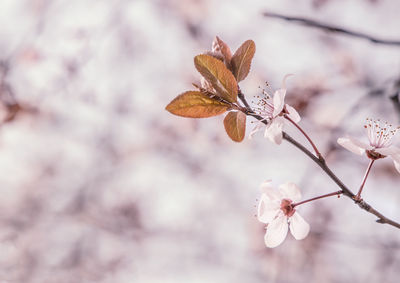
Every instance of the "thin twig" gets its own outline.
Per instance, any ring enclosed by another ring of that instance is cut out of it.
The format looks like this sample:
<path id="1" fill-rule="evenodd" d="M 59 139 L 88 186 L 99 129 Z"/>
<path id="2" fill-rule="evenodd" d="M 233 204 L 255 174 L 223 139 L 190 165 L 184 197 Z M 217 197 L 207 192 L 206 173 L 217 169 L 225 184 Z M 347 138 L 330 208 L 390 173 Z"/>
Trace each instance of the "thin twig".
<path id="1" fill-rule="evenodd" d="M 358 192 L 354 199 L 358 201 L 361 200 L 361 194 L 367 179 L 370 171 L 375 160 L 373 159 L 372 158 L 368 166 L 363 179 Z"/>
<path id="2" fill-rule="evenodd" d="M 284 115 L 284 117 L 294 125 L 305 137 L 309 142 L 313 148 L 315 152 L 317 157 L 321 160 L 323 160 L 323 156 L 322 155 L 314 143 L 304 130 L 294 121 L 287 115 Z"/>
<path id="3" fill-rule="evenodd" d="M 292 206 L 293 208 L 302 204 L 317 200 L 324 198 L 330 197 L 333 196 L 339 196 L 344 193 L 342 192 L 344 191 L 340 191 L 342 190 L 326 194 L 309 199 L 296 203 L 293 203 Z"/>
<path id="4" fill-rule="evenodd" d="M 340 27 L 322 23 L 317 21 L 305 18 L 299 17 L 293 17 L 270 12 L 263 12 L 263 16 L 272 18 L 276 18 L 285 20 L 290 22 L 294 22 L 302 24 L 308 26 L 321 29 L 330 32 L 339 33 L 354 37 L 361 38 L 377 44 L 391 45 L 396 46 L 400 46 L 400 40 L 389 40 L 381 39 L 359 32 L 348 30 Z"/>
<path id="5" fill-rule="evenodd" d="M 283 139 L 284 139 L 296 147 L 304 153 L 311 159 L 332 179 L 339 187 L 344 195 L 351 199 L 362 209 L 378 217 L 377 222 L 383 224 L 387 224 L 395 227 L 400 229 L 400 224 L 388 218 L 378 211 L 371 206 L 363 200 L 354 200 L 354 193 L 336 176 L 328 166 L 324 159 L 320 160 L 315 155 L 285 132 L 283 132 Z M 245 110 L 244 108 L 239 110 L 246 114 L 253 117 L 265 124 L 269 124 L 263 118 L 255 113 L 251 108 L 246 106 Z M 243 94 L 239 96 L 244 105 L 249 105 L 248 104 Z"/>

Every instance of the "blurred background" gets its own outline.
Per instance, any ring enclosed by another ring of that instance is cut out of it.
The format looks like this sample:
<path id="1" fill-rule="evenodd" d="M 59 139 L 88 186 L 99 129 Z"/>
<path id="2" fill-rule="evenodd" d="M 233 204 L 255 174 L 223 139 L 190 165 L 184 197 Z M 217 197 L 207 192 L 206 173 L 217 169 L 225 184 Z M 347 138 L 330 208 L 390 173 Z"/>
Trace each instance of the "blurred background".
<path id="1" fill-rule="evenodd" d="M 240 86 L 250 101 L 268 81 L 271 89 L 279 88 L 284 74 L 296 74 L 288 80 L 288 102 L 297 108 L 303 119 L 301 124 L 324 154 L 333 171 L 355 192 L 358 188 L 369 161 L 340 148 L 336 143 L 337 138 L 348 134 L 365 139 L 363 125 L 367 117 L 385 119 L 399 126 L 400 46 L 375 43 L 351 36 L 328 32 L 275 18 L 262 16 L 265 11 L 308 18 L 388 40 L 400 40 L 400 2 L 388 0 L 279 0 L 273 1 L 179 0 L 79 0 L 1 0 L 0 6 L 0 282 L 122 282 L 364 282 L 398 282 L 400 270 L 400 231 L 390 226 L 375 223 L 376 217 L 361 210 L 346 198 L 322 200 L 300 207 L 299 211 L 312 227 L 306 240 L 296 242 L 290 234 L 283 244 L 274 249 L 266 248 L 263 241 L 265 227 L 254 218 L 261 182 L 271 178 L 276 186 L 289 180 L 298 183 L 304 199 L 338 190 L 334 183 L 313 163 L 298 150 L 286 142 L 279 146 L 272 144 L 260 134 L 239 144 L 232 142 L 223 131 L 223 116 L 205 119 L 186 119 L 172 115 L 163 109 L 173 98 L 200 81 L 193 64 L 193 57 L 209 49 L 216 34 L 235 50 L 247 39 L 255 40 L 257 49 L 250 74 Z M 376 162 L 363 194 L 363 198 L 388 217 L 400 222 L 400 176 L 389 159 Z M 287 132 L 308 147 L 303 137 L 292 127 Z M 248 118 L 247 135 L 253 125 Z"/>

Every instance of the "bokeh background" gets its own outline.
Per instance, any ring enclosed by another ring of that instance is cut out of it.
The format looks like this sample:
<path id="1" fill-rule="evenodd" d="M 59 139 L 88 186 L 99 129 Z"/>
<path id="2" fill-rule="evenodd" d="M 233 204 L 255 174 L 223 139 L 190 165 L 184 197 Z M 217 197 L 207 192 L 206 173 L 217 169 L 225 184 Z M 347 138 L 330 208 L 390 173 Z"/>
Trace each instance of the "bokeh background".
<path id="1" fill-rule="evenodd" d="M 282 245 L 274 249 L 267 249 L 263 244 L 264 227 L 255 217 L 260 182 L 271 178 L 276 185 L 289 181 L 297 182 L 305 199 L 337 190 L 335 184 L 313 163 L 290 144 L 273 145 L 260 134 L 239 144 L 233 142 L 223 133 L 223 116 L 200 120 L 175 117 L 163 109 L 167 103 L 200 79 L 193 65 L 193 57 L 209 49 L 214 36 L 218 35 L 235 50 L 245 40 L 254 39 L 257 49 L 251 72 L 241 87 L 250 101 L 268 81 L 270 90 L 279 87 L 284 74 L 295 74 L 288 82 L 288 102 L 298 109 L 303 118 L 301 124 L 324 153 L 330 166 L 351 189 L 356 192 L 369 161 L 339 148 L 336 139 L 347 134 L 364 138 L 363 125 L 366 117 L 381 118 L 398 125 L 400 116 L 398 92 L 400 73 L 400 47 L 377 44 L 350 36 L 334 34 L 277 19 L 262 17 L 265 11 L 313 19 L 385 39 L 400 39 L 400 2 L 391 0 L 278 0 L 274 1 L 146 0 L 1 0 L 0 6 L 0 113 L 2 121 L 0 131 L 0 282 L 115 282 L 219 282 L 398 282 L 400 270 L 400 231 L 390 226 L 376 223 L 374 217 L 361 210 L 346 198 L 327 199 L 302 206 L 299 210 L 311 226 L 311 233 L 304 241 L 296 241 L 290 234 Z M 377 161 L 366 185 L 364 198 L 387 216 L 400 221 L 400 176 L 388 159 Z M 295 129 L 287 128 L 291 135 L 308 146 Z M 248 119 L 247 134 L 253 125 Z"/>

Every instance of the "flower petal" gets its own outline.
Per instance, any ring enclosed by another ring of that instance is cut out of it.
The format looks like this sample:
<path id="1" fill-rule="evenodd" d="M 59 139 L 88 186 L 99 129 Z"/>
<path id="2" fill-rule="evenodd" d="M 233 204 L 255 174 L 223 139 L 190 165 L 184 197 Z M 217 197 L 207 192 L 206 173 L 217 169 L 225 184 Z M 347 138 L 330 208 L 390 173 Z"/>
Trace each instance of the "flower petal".
<path id="1" fill-rule="evenodd" d="M 253 128 L 248 137 L 250 138 L 248 139 L 252 139 L 255 133 L 259 131 L 263 124 L 262 122 L 258 122 L 254 128 Z"/>
<path id="2" fill-rule="evenodd" d="M 394 159 L 394 164 L 396 169 L 400 174 L 400 162 L 399 162 L 395 160 Z"/>
<path id="3" fill-rule="evenodd" d="M 270 180 L 263 182 L 261 185 L 261 192 L 267 196 L 269 200 L 273 200 L 280 201 L 282 198 L 281 193 L 276 189 L 272 186 L 272 184 L 271 180 Z"/>
<path id="4" fill-rule="evenodd" d="M 389 156 L 393 159 L 394 165 L 397 171 L 400 173 L 400 152 L 399 154 L 394 154 Z"/>
<path id="5" fill-rule="evenodd" d="M 280 207 L 279 202 L 277 201 L 271 201 L 266 194 L 263 194 L 259 203 L 258 208 L 257 216 L 259 221 L 267 224 L 271 222 L 277 215 L 279 213 Z"/>
<path id="6" fill-rule="evenodd" d="M 286 103 L 285 107 L 288 112 L 288 114 L 289 118 L 295 122 L 296 123 L 300 122 L 301 118 L 300 116 L 296 110 L 296 109 L 291 106 L 287 104 Z"/>
<path id="7" fill-rule="evenodd" d="M 279 90 L 275 91 L 273 98 L 273 104 L 274 108 L 273 113 L 273 117 L 275 117 L 279 115 L 282 111 L 284 106 L 285 105 L 284 100 L 286 93 L 286 89 L 277 89 Z"/>
<path id="8" fill-rule="evenodd" d="M 288 230 L 288 228 L 287 217 L 282 214 L 284 213 L 282 213 L 276 218 L 268 225 L 266 233 L 264 239 L 266 246 L 270 248 L 273 248 L 281 244 L 284 240 L 287 234 Z"/>
<path id="9" fill-rule="evenodd" d="M 281 193 L 283 198 L 286 198 L 292 200 L 293 202 L 297 202 L 300 201 L 301 197 L 301 193 L 300 190 L 297 185 L 292 182 L 288 182 L 279 186 L 279 190 Z"/>
<path id="10" fill-rule="evenodd" d="M 400 155 L 400 149 L 394 146 L 390 146 L 388 147 L 380 148 L 376 148 L 375 151 L 381 154 L 386 156 L 395 155 Z"/>
<path id="11" fill-rule="evenodd" d="M 374 147 L 357 139 L 350 137 L 347 138 L 352 142 L 352 143 L 361 148 L 366 150 L 370 150 L 374 148 Z"/>
<path id="12" fill-rule="evenodd" d="M 284 100 L 286 93 L 286 81 L 288 77 L 294 75 L 292 74 L 286 74 L 283 79 L 281 88 L 277 90 L 274 94 L 273 101 L 274 106 L 273 117 L 275 117 L 279 115 L 282 111 L 284 106 Z"/>
<path id="13" fill-rule="evenodd" d="M 365 152 L 366 149 L 372 149 L 372 147 L 362 142 L 352 138 L 348 137 L 342 137 L 337 140 L 338 143 L 345 148 L 350 151 L 356 154 L 361 155 Z"/>
<path id="14" fill-rule="evenodd" d="M 400 163 L 400 153 L 398 154 L 393 154 L 389 156 L 395 161 L 399 163 Z"/>
<path id="15" fill-rule="evenodd" d="M 289 220 L 290 222 L 290 231 L 296 240 L 301 240 L 305 238 L 308 234 L 310 230 L 310 225 L 302 218 L 298 212 L 295 212 L 292 217 L 291 216 Z"/>
<path id="16" fill-rule="evenodd" d="M 277 117 L 272 120 L 270 125 L 268 125 L 265 131 L 264 136 L 266 137 L 272 142 L 278 145 L 281 144 L 282 140 L 282 130 L 284 123 L 284 118 L 279 116 L 280 117 Z"/>

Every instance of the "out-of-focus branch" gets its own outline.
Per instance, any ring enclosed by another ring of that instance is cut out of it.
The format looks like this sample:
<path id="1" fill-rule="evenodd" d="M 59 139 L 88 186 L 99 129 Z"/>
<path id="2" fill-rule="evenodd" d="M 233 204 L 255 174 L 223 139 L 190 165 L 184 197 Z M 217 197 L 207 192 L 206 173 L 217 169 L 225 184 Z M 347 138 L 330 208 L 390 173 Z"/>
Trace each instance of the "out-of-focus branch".
<path id="1" fill-rule="evenodd" d="M 282 19 L 291 22 L 299 23 L 303 25 L 321 29 L 329 32 L 338 33 L 344 34 L 350 36 L 364 39 L 377 44 L 391 45 L 400 47 L 400 40 L 387 40 L 378 38 L 359 32 L 353 31 L 336 26 L 322 23 L 315 20 L 299 17 L 295 17 L 283 15 L 276 13 L 268 12 L 264 12 L 263 15 L 265 17 Z"/>
<path id="2" fill-rule="evenodd" d="M 395 90 L 393 94 L 390 97 L 391 100 L 397 113 L 400 115 L 400 79 L 397 79 L 395 83 Z"/>
<path id="3" fill-rule="evenodd" d="M 328 166 L 324 159 L 320 159 L 311 152 L 301 144 L 294 139 L 289 135 L 283 131 L 283 139 L 284 139 L 296 147 L 304 153 L 311 159 L 332 179 L 339 187 L 344 195 L 351 199 L 362 209 L 378 217 L 376 222 L 384 224 L 388 224 L 397 228 L 400 229 L 400 224 L 388 218 L 374 208 L 363 200 L 354 199 L 355 195 L 332 171 Z M 243 104 L 247 107 L 243 109 L 238 109 L 247 115 L 251 116 L 265 124 L 268 124 L 268 122 L 260 116 L 255 113 L 251 108 L 247 102 L 242 92 L 241 91 L 239 97 Z"/>
<path id="4" fill-rule="evenodd" d="M 390 97 L 390 98 L 397 112 L 400 114 L 400 99 L 399 101 L 400 95 L 399 97 L 400 93 L 397 94 Z"/>

